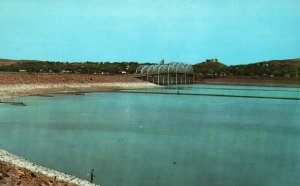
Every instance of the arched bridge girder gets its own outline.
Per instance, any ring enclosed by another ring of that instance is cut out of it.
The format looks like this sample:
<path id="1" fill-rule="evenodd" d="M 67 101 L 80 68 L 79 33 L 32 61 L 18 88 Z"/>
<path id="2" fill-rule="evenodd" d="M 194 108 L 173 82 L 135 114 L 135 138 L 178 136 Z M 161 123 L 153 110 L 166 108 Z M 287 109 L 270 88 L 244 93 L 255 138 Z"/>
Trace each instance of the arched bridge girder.
<path id="1" fill-rule="evenodd" d="M 174 66 L 170 65 L 166 68 L 168 68 L 168 73 L 176 72 L 174 71 L 176 70 Z"/>
<path id="2" fill-rule="evenodd" d="M 147 66 L 149 65 L 140 65 L 136 70 L 136 74 L 141 73 L 142 73 L 142 69 Z"/>
<path id="3" fill-rule="evenodd" d="M 185 72 L 188 73 L 193 73 L 193 67 L 191 65 L 187 64 L 186 66 L 185 64 Z"/>
<path id="4" fill-rule="evenodd" d="M 141 73 L 144 73 L 145 71 L 149 66 L 150 65 L 148 65 L 144 66 L 141 70 Z"/>
<path id="5" fill-rule="evenodd" d="M 136 71 L 136 75 L 140 75 L 141 79 L 146 80 L 149 82 L 155 83 L 160 85 L 161 84 L 188 84 L 193 83 L 193 69 L 192 65 L 175 62 L 171 63 L 158 65 L 142 65 L 138 67 Z"/>
<path id="6" fill-rule="evenodd" d="M 168 72 L 167 69 L 168 71 L 167 65 L 160 65 L 160 67 L 158 69 L 158 73 L 167 73 Z"/>
<path id="7" fill-rule="evenodd" d="M 151 69 L 152 71 L 153 65 L 150 65 L 147 69 L 146 73 L 149 74 L 153 73 L 152 72 Z"/>

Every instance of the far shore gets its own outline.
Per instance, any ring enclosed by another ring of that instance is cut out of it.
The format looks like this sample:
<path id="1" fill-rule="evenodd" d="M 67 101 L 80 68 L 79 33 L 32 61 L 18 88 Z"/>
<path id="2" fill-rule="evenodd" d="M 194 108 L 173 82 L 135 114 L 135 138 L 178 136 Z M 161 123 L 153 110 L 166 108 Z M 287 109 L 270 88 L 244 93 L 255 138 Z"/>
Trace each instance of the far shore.
<path id="1" fill-rule="evenodd" d="M 226 77 L 220 78 L 222 77 L 214 78 L 197 79 L 194 83 L 197 84 L 202 84 L 223 85 L 228 85 L 249 86 L 265 86 L 280 87 L 284 87 L 299 88 L 300 86 L 300 78 L 298 77 L 294 77 L 290 78 L 286 77 L 273 77 L 275 78 L 267 77 L 255 77 L 257 78 L 247 76 L 244 76 L 240 77 Z"/>

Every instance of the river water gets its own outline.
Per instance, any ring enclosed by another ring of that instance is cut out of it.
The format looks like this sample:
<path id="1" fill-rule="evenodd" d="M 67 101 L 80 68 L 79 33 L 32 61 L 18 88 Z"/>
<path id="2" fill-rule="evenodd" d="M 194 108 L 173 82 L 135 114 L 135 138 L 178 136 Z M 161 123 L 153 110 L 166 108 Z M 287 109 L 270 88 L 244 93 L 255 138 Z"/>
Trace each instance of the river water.
<path id="1" fill-rule="evenodd" d="M 143 93 L 125 92 L 111 92 L 89 93 L 82 95 L 55 95 L 51 97 L 42 97 L 34 96 L 15 98 L 10 100 L 24 102 L 27 106 L 20 106 L 4 104 L 0 105 L 0 147 L 10 152 L 23 157 L 38 164 L 88 180 L 91 169 L 95 169 L 96 175 L 95 182 L 105 186 L 112 185 L 123 185 L 127 186 L 154 185 L 186 185 L 190 186 L 197 185 L 300 185 L 300 89 L 296 88 L 202 85 L 188 85 L 179 87 L 172 86 L 170 89 L 142 90 Z M 271 98 L 228 97 L 225 95 L 267 97 Z M 145 92 L 173 93 L 175 94 L 154 94 Z"/>

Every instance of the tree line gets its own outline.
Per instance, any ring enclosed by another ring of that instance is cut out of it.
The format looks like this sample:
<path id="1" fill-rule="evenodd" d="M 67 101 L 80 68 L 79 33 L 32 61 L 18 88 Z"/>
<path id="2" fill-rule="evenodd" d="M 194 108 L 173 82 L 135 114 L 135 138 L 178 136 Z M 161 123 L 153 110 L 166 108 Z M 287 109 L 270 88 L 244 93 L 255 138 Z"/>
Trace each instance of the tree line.
<path id="1" fill-rule="evenodd" d="M 135 62 L 87 62 L 81 63 L 71 62 L 73 63 L 65 62 L 60 62 L 38 61 L 27 61 L 25 62 L 16 62 L 15 64 L 4 66 L 0 66 L 0 71 L 19 72 L 19 71 L 36 72 L 45 72 L 50 73 L 48 72 L 58 73 L 62 72 L 69 73 L 81 73 L 88 74 L 97 73 L 102 74 L 100 73 L 111 74 L 119 74 L 123 72 L 130 73 L 134 73 L 137 67 L 142 64 Z"/>

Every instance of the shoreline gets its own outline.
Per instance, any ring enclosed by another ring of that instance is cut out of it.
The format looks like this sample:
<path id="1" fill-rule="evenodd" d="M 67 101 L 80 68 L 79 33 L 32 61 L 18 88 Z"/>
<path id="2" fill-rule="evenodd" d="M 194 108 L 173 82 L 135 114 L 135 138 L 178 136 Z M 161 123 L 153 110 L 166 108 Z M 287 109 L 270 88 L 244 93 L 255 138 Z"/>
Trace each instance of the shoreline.
<path id="1" fill-rule="evenodd" d="M 157 88 L 161 86 L 146 82 L 113 82 L 111 83 L 61 83 L 55 84 L 57 83 L 34 84 L 14 84 L 0 85 L 0 100 L 8 99 L 15 97 L 35 95 L 42 95 L 58 93 L 69 93 L 92 92 L 98 92 L 114 90 L 118 90 L 127 89 L 125 90 L 140 89 Z"/>
<path id="2" fill-rule="evenodd" d="M 97 184 L 93 184 L 85 180 L 80 179 L 76 177 L 41 166 L 37 165 L 22 158 L 0 149 L 0 185 L 60 185 L 67 185 L 71 186 L 80 185 L 94 186 Z"/>
<path id="3" fill-rule="evenodd" d="M 197 82 L 193 84 L 206 85 L 216 85 L 239 86 L 247 86 L 264 87 L 274 87 L 291 88 L 300 88 L 300 84 L 275 84 L 261 83 L 257 82 L 257 83 L 238 82 Z"/>
<path id="4" fill-rule="evenodd" d="M 243 86 L 256 86 L 275 87 L 280 87 L 299 88 L 300 86 L 300 78 L 262 78 L 242 77 L 226 77 L 224 78 L 219 78 L 203 79 L 197 80 L 193 83 L 198 84 L 218 85 L 224 85 Z"/>
<path id="5" fill-rule="evenodd" d="M 300 84 L 289 84 L 271 83 L 253 82 L 234 82 L 236 81 L 228 82 L 223 82 L 219 81 L 221 82 L 197 82 L 193 84 L 211 85 L 223 85 L 240 86 L 249 86 L 266 87 L 275 87 L 292 88 L 300 88 Z"/>

